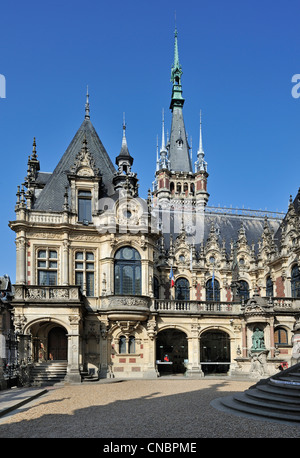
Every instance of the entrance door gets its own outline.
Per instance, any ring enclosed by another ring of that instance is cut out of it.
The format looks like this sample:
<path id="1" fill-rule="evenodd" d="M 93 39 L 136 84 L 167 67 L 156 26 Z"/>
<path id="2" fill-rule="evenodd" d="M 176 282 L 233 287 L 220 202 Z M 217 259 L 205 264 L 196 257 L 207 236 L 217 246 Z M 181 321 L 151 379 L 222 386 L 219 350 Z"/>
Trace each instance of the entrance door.
<path id="1" fill-rule="evenodd" d="M 67 341 L 66 330 L 60 327 L 56 327 L 49 331 L 48 338 L 48 360 L 67 360 Z"/>
<path id="2" fill-rule="evenodd" d="M 213 331 L 207 331 L 202 334 L 201 339 L 200 360 L 202 369 L 204 373 L 227 373 L 231 365 L 225 363 L 230 363 L 230 339 L 227 333 L 217 330 Z"/>
<path id="3" fill-rule="evenodd" d="M 184 332 L 173 329 L 167 329 L 169 330 L 162 331 L 158 333 L 156 341 L 156 358 L 157 362 L 158 370 L 160 374 L 170 374 L 183 373 L 186 371 L 185 362 L 188 358 L 188 344 L 186 336 Z"/>

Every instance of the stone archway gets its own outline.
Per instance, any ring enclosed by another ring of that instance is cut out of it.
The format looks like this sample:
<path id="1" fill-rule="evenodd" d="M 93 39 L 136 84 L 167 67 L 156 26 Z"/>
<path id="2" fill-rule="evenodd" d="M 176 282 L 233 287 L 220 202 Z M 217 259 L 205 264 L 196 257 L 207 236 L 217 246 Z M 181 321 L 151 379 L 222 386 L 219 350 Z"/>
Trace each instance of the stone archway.
<path id="1" fill-rule="evenodd" d="M 31 354 L 34 362 L 41 362 L 57 360 L 68 360 L 68 332 L 64 326 L 59 323 L 48 320 L 34 322 L 28 329 L 30 331 L 32 346 Z"/>
<path id="2" fill-rule="evenodd" d="M 177 329 L 168 329 L 161 331 L 157 334 L 156 343 L 156 358 L 159 375 L 168 374 L 181 374 L 186 372 L 186 363 L 188 359 L 188 343 L 186 334 L 184 332 Z"/>
<path id="3" fill-rule="evenodd" d="M 48 360 L 67 360 L 67 349 L 68 343 L 67 341 L 66 330 L 60 326 L 56 326 L 51 329 L 48 334 Z"/>
<path id="4" fill-rule="evenodd" d="M 202 333 L 200 341 L 200 357 L 201 367 L 204 374 L 222 373 L 226 373 L 229 371 L 231 358 L 230 353 L 230 336 L 226 332 L 216 329 L 212 329 L 206 331 Z"/>

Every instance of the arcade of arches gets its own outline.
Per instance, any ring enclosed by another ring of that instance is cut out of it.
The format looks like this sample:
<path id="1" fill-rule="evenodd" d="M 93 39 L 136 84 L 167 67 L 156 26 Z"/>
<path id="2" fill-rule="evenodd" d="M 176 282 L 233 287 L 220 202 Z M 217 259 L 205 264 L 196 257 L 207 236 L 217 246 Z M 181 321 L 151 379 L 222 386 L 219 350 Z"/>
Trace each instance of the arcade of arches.
<path id="1" fill-rule="evenodd" d="M 187 335 L 182 331 L 170 328 L 159 332 L 156 341 L 156 358 L 158 370 L 160 375 L 171 374 L 184 374 L 187 368 L 188 356 L 188 342 Z M 221 373 L 226 373 L 229 371 L 231 359 L 230 350 L 230 337 L 225 331 L 211 329 L 206 331 L 201 335 L 200 342 L 200 361 L 202 370 L 204 374 Z"/>

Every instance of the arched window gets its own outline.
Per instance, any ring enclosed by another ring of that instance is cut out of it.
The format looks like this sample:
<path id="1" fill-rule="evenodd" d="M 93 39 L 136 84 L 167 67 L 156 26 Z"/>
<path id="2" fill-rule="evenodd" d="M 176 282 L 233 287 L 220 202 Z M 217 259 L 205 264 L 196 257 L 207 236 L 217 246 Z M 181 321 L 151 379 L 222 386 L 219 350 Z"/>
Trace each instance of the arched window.
<path id="1" fill-rule="evenodd" d="M 153 291 L 154 297 L 155 299 L 159 299 L 159 282 L 157 278 L 155 276 L 153 279 Z"/>
<path id="2" fill-rule="evenodd" d="M 190 298 L 190 292 L 189 283 L 187 279 L 183 278 L 178 278 L 175 283 L 175 299 L 178 300 L 189 300 Z"/>
<path id="3" fill-rule="evenodd" d="M 277 327 L 274 333 L 274 341 L 275 345 L 285 346 L 288 345 L 288 335 L 287 331 L 283 328 Z"/>
<path id="4" fill-rule="evenodd" d="M 137 250 L 131 247 L 126 246 L 118 250 L 115 256 L 114 271 L 114 284 L 115 294 L 124 295 L 141 295 L 141 259 L 140 255 Z"/>
<path id="5" fill-rule="evenodd" d="M 298 265 L 296 265 L 292 268 L 291 275 L 291 289 L 292 297 L 295 298 L 300 298 L 300 273 Z"/>
<path id="6" fill-rule="evenodd" d="M 126 353 L 126 338 L 125 336 L 121 336 L 119 339 L 119 354 Z"/>
<path id="7" fill-rule="evenodd" d="M 128 345 L 128 353 L 135 353 L 135 338 L 134 336 L 130 336 L 129 338 Z"/>
<path id="8" fill-rule="evenodd" d="M 207 281 L 206 286 L 206 300 L 209 301 L 220 301 L 220 286 L 218 280 L 216 280 L 215 278 Z"/>
<path id="9" fill-rule="evenodd" d="M 271 297 L 273 297 L 273 282 L 270 276 L 268 276 L 266 280 L 266 296 Z"/>
<path id="10" fill-rule="evenodd" d="M 119 354 L 127 354 L 127 353 L 131 354 L 135 353 L 135 337 L 133 336 L 129 336 L 128 341 L 128 349 L 127 346 L 127 341 L 126 336 L 122 335 L 119 339 Z"/>
<path id="11" fill-rule="evenodd" d="M 243 280 L 242 279 L 239 283 L 238 294 L 242 299 L 243 296 L 244 300 L 250 299 L 249 298 L 249 286 L 247 282 Z"/>

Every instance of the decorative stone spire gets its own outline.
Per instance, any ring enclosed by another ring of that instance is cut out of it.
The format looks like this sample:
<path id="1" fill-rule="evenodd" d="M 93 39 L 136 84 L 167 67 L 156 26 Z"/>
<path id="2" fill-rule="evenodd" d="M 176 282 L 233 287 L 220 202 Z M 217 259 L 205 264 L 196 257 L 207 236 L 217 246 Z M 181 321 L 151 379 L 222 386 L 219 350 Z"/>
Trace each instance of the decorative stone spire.
<path id="1" fill-rule="evenodd" d="M 169 163 L 166 145 L 165 144 L 165 139 L 164 120 L 164 109 L 162 112 L 162 143 L 161 147 L 160 152 L 159 169 L 169 169 Z"/>
<path id="2" fill-rule="evenodd" d="M 202 141 L 202 118 L 201 109 L 200 111 L 200 127 L 199 144 L 199 148 L 197 154 L 197 160 L 195 163 L 195 171 L 196 173 L 202 171 L 208 172 L 207 171 L 207 163 L 204 159 L 204 153 Z"/>
<path id="3" fill-rule="evenodd" d="M 88 85 L 87 87 L 86 101 L 85 108 L 85 119 L 90 119 L 90 107 L 89 100 Z"/>

